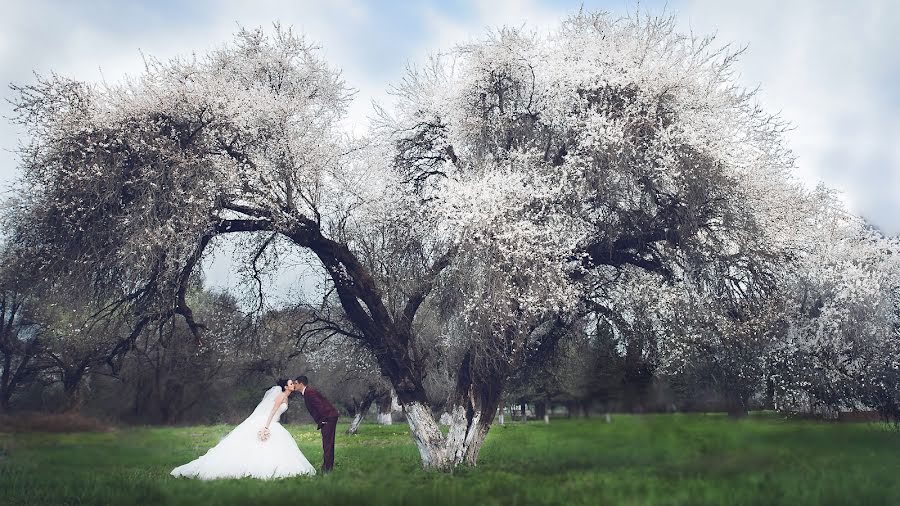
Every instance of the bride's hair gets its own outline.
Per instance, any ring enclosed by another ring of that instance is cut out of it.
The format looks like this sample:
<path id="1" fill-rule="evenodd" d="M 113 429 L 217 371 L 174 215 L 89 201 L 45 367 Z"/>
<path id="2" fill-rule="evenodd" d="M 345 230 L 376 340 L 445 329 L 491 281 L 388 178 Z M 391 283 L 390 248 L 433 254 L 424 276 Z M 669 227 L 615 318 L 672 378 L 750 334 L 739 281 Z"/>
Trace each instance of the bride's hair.
<path id="1" fill-rule="evenodd" d="M 287 385 L 288 379 L 283 378 L 279 378 L 276 384 L 280 387 L 282 391 L 285 391 Z"/>

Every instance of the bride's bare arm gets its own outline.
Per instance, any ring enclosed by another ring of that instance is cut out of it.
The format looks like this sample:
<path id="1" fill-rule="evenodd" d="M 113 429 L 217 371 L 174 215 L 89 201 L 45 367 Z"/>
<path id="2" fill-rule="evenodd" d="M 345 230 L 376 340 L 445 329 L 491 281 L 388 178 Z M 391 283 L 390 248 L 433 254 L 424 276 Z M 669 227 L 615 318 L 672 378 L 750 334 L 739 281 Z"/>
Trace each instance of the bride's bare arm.
<path id="1" fill-rule="evenodd" d="M 275 401 L 272 409 L 268 417 L 265 427 L 268 430 L 270 423 L 279 407 L 284 401 L 285 397 L 284 392 L 277 397 Z"/>

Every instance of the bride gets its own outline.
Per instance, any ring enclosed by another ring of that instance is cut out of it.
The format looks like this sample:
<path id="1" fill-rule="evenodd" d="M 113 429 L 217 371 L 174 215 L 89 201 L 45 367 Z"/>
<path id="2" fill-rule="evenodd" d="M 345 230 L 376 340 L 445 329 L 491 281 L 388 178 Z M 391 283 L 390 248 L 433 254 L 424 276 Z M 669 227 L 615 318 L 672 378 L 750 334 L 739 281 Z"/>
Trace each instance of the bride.
<path id="1" fill-rule="evenodd" d="M 304 474 L 315 475 L 314 468 L 299 449 L 290 433 L 278 421 L 281 415 L 287 408 L 287 398 L 294 390 L 293 380 L 279 380 L 277 385 L 267 390 L 262 400 L 250 415 L 204 455 L 171 471 L 172 476 L 194 477 L 206 480 L 212 479 L 249 477 L 265 479 L 289 477 Z M 263 428 L 269 429 L 269 438 L 263 442 L 259 436 Z"/>

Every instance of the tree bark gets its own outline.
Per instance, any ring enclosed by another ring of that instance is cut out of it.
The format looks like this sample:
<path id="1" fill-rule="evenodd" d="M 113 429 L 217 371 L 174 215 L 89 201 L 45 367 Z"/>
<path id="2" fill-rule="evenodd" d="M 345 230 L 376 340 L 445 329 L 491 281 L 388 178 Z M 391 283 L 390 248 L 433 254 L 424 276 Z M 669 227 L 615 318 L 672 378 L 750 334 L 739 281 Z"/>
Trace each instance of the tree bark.
<path id="1" fill-rule="evenodd" d="M 364 418 L 365 414 L 363 411 L 360 411 L 355 414 L 350 426 L 345 433 L 349 435 L 354 435 L 358 434 L 359 427 L 361 423 Z"/>
<path id="2" fill-rule="evenodd" d="M 502 399 L 503 376 L 501 371 L 492 371 L 479 370 L 471 352 L 464 357 L 457 376 L 457 384 L 449 402 L 449 412 L 451 420 L 446 437 L 441 433 L 428 404 L 423 401 L 404 404 L 408 423 L 426 469 L 451 470 L 460 465 L 476 466 L 479 454 Z"/>
<path id="3" fill-rule="evenodd" d="M 451 410 L 451 422 L 446 438 L 441 432 L 428 406 L 417 402 L 406 405 L 406 416 L 413 438 L 417 445 L 423 465 L 427 469 L 450 470 L 462 464 L 476 467 L 479 454 L 492 422 L 497 408 L 497 401 L 493 400 L 494 394 L 486 389 L 471 392 L 470 400 L 463 403 L 454 403 Z"/>
<path id="4" fill-rule="evenodd" d="M 11 395 L 13 390 L 13 386 L 10 380 L 11 357 L 10 353 L 4 353 L 3 369 L 0 372 L 0 412 L 4 413 L 9 412 Z"/>
<path id="5" fill-rule="evenodd" d="M 749 396 L 741 393 L 734 393 L 729 396 L 727 403 L 727 413 L 729 417 L 736 418 L 742 418 L 747 416 L 748 412 Z"/>
<path id="6" fill-rule="evenodd" d="M 543 401 L 539 401 L 535 403 L 535 417 L 537 418 L 544 419 L 546 414 L 546 405 Z"/>
<path id="7" fill-rule="evenodd" d="M 354 417 L 349 428 L 346 432 L 349 435 L 357 435 L 359 427 L 361 423 L 370 409 L 371 406 L 375 399 L 376 394 L 374 390 L 369 390 L 362 398 L 360 402 L 357 406 L 354 406 Z"/>
<path id="8" fill-rule="evenodd" d="M 377 405 L 378 411 L 377 418 L 379 425 L 392 425 L 393 421 L 392 417 L 393 399 L 389 392 L 377 399 Z"/>
<path id="9" fill-rule="evenodd" d="M 67 368 L 62 371 L 62 376 L 63 390 L 65 401 L 62 412 L 67 413 L 75 413 L 79 412 L 83 404 L 82 387 L 82 383 L 86 370 L 86 366 L 80 367 Z"/>
<path id="10" fill-rule="evenodd" d="M 502 391 L 505 378 L 505 371 L 497 370 L 492 367 L 481 366 L 471 350 L 463 360 L 457 376 L 457 387 L 452 397 L 451 424 L 447 438 L 448 448 L 453 450 L 453 466 L 463 463 L 472 466 L 476 465 L 479 453 L 502 399 Z"/>
<path id="11" fill-rule="evenodd" d="M 17 332 L 13 330 L 14 321 L 22 305 L 14 303 L 10 306 L 4 295 L 0 300 L 0 312 L 5 311 L 8 315 L 7 319 L 0 318 L 0 353 L 3 357 L 2 369 L 0 369 L 0 411 L 9 412 L 11 408 L 11 400 L 13 395 L 19 388 L 33 377 L 37 369 L 33 364 L 34 360 L 41 350 L 41 345 L 37 338 L 26 341 L 21 341 Z"/>
<path id="12" fill-rule="evenodd" d="M 413 439 L 417 446 L 423 468 L 438 470 L 450 470 L 452 467 L 447 457 L 446 440 L 438 425 L 435 421 L 430 408 L 427 404 L 419 401 L 404 404 L 406 412 L 406 417 Z"/>
<path id="13" fill-rule="evenodd" d="M 83 399 L 81 394 L 80 381 L 72 383 L 64 382 L 64 390 L 65 402 L 63 410 L 64 413 L 76 413 L 82 408 Z"/>

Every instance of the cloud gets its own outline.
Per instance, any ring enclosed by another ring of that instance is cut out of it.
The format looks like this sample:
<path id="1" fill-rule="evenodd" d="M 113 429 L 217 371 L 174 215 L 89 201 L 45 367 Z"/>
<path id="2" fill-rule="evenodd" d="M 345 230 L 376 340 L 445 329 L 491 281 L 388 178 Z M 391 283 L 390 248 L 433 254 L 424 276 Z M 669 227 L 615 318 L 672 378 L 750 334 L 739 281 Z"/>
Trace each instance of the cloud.
<path id="1" fill-rule="evenodd" d="M 786 138 L 797 157 L 798 177 L 810 187 L 820 181 L 841 191 L 848 206 L 891 235 L 900 233 L 900 129 L 900 90 L 897 85 L 900 74 L 900 62 L 895 55 L 900 3 L 889 0 L 876 0 L 859 4 L 833 1 L 797 0 L 790 2 L 723 3 L 712 0 L 692 0 L 678 7 L 679 23 L 699 33 L 718 32 L 720 39 L 750 46 L 739 64 L 742 82 L 749 87 L 761 86 L 760 100 L 765 109 L 778 112 L 796 127 Z"/>

